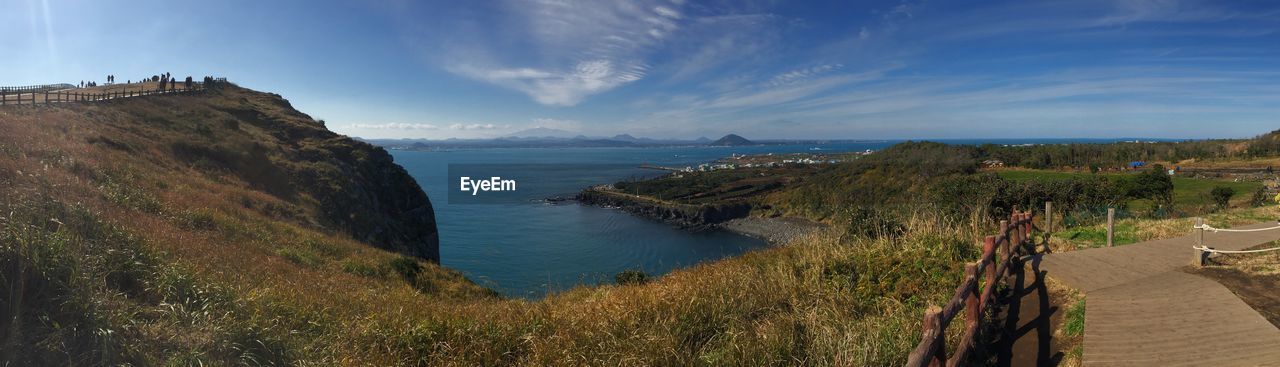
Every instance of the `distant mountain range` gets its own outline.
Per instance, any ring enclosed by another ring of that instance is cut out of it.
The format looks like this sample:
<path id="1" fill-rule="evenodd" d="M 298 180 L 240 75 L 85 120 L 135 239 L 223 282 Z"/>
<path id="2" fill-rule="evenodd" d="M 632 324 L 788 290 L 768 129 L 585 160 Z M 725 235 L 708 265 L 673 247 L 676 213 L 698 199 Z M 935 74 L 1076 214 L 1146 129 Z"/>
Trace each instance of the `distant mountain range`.
<path id="1" fill-rule="evenodd" d="M 497 138 L 469 139 L 452 138 L 439 140 L 425 139 L 356 139 L 390 149 L 409 150 L 431 150 L 473 148 L 531 148 L 554 147 L 653 147 L 686 146 L 727 147 L 767 145 L 812 144 L 818 145 L 823 144 L 849 142 L 865 142 L 866 140 L 839 139 L 835 140 L 813 139 L 784 139 L 750 140 L 735 134 L 728 134 L 714 141 L 704 136 L 692 140 L 680 139 L 659 139 L 633 136 L 625 133 L 612 136 L 587 136 L 563 130 L 548 128 L 533 128 Z"/>
<path id="2" fill-rule="evenodd" d="M 639 137 L 624 133 L 608 137 L 590 137 L 563 130 L 548 128 L 534 128 L 517 132 L 505 137 L 482 139 L 461 139 L 453 138 L 441 140 L 419 139 L 360 139 L 373 144 L 394 149 L 421 150 L 460 148 L 523 147 L 643 147 L 666 146 L 740 146 L 787 143 L 797 143 L 801 141 L 782 141 L 754 142 L 735 134 L 729 134 L 714 141 L 706 137 L 701 137 L 692 140 L 674 139 L 659 139 Z"/>

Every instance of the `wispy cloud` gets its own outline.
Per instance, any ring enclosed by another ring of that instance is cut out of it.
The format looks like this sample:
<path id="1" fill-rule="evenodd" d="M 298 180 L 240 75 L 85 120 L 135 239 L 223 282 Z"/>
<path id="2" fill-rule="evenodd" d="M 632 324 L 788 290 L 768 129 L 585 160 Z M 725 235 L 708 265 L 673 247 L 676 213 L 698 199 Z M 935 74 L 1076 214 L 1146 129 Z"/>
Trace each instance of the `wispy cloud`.
<path id="1" fill-rule="evenodd" d="M 885 134 L 923 129 L 945 135 L 996 133 L 1006 124 L 1052 129 L 1055 123 L 1112 127 L 1128 122 L 1187 127 L 1195 120 L 1261 121 L 1261 116 L 1280 114 L 1280 79 L 1273 66 L 1280 53 L 1268 46 L 1280 32 L 1280 10 L 1270 5 L 1247 5 L 1191 0 L 1091 0 L 993 3 L 972 6 L 910 0 L 891 0 L 820 15 L 810 6 L 780 6 L 770 2 L 686 3 L 668 0 L 573 2 L 553 0 L 507 1 L 484 9 L 498 14 L 498 24 L 477 26 L 458 36 L 467 40 L 441 49 L 441 67 L 455 75 L 517 91 L 545 107 L 575 106 L 598 94 L 625 88 L 627 93 L 571 110 L 522 105 L 512 117 L 495 119 L 479 116 L 480 121 L 519 121 L 533 115 L 574 117 L 570 119 L 534 119 L 515 125 L 590 132 L 627 132 L 650 136 L 717 135 L 729 130 L 800 137 L 829 136 L 853 137 L 862 133 Z"/>
<path id="2" fill-rule="evenodd" d="M 484 124 L 474 123 L 470 124 L 457 123 L 449 125 L 449 128 L 455 130 L 491 130 L 498 129 L 499 126 L 492 124 Z"/>
<path id="3" fill-rule="evenodd" d="M 393 123 L 371 124 L 358 123 L 349 126 L 356 129 L 387 130 L 435 130 L 439 128 L 438 126 L 430 124 L 414 123 Z"/>
<path id="4" fill-rule="evenodd" d="M 843 64 L 829 64 L 794 70 L 784 73 L 775 76 L 768 81 L 768 85 L 777 86 L 792 83 L 799 80 L 807 79 L 814 76 L 830 72 L 842 68 Z"/>
<path id="5" fill-rule="evenodd" d="M 626 1 L 622 0 L 577 2 L 553 0 L 506 1 L 501 8 L 523 26 L 509 31 L 515 33 L 494 35 L 485 41 L 508 40 L 507 44 L 526 48 L 543 57 L 537 58 L 490 49 L 493 44 L 473 44 L 446 51 L 457 53 L 445 67 L 450 72 L 524 93 L 538 103 L 551 106 L 574 106 L 588 97 L 644 78 L 649 67 L 643 60 L 645 56 L 679 29 L 679 22 L 684 18 L 679 4 L 666 1 Z"/>

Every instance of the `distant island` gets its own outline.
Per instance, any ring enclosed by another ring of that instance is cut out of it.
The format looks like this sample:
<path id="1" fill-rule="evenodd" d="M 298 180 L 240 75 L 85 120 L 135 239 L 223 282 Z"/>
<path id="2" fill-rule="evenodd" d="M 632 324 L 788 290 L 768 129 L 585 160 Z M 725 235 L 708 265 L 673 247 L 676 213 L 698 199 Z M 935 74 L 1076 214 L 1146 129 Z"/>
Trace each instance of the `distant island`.
<path id="1" fill-rule="evenodd" d="M 747 139 L 735 134 L 729 134 L 707 145 L 716 146 L 744 146 L 755 145 L 757 144 Z"/>

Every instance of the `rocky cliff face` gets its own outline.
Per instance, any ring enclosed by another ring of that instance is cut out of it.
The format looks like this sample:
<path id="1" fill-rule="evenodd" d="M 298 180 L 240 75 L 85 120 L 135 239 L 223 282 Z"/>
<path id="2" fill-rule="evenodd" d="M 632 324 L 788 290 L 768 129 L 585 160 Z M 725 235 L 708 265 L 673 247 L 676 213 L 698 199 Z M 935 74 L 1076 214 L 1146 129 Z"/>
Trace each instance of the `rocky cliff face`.
<path id="1" fill-rule="evenodd" d="M 353 237 L 383 248 L 439 263 L 439 239 L 432 204 L 423 190 L 402 167 L 394 163 L 392 156 L 384 149 L 331 132 L 320 122 L 296 110 L 285 100 L 277 95 L 234 88 L 220 92 L 230 97 L 214 100 L 239 101 L 232 106 L 215 106 L 246 123 L 262 129 L 276 138 L 278 149 L 269 149 L 268 160 L 288 177 L 289 187 L 282 190 L 271 188 L 272 182 L 254 183 L 271 191 L 283 191 L 285 195 L 297 193 L 315 200 L 320 212 L 320 224 L 347 232 Z"/>
<path id="2" fill-rule="evenodd" d="M 163 164 L 188 167 L 226 184 L 247 186 L 278 198 L 285 205 L 262 203 L 248 207 L 271 206 L 269 216 L 346 234 L 378 247 L 439 263 L 439 240 L 431 201 L 415 181 L 384 149 L 328 131 L 324 123 L 296 110 L 279 95 L 230 86 L 198 96 L 167 98 L 131 98 L 105 105 L 69 106 L 81 110 L 77 118 L 93 119 L 102 129 L 101 143 L 145 153 L 143 157 Z M 238 179 L 227 183 L 226 176 Z"/>
<path id="3" fill-rule="evenodd" d="M 439 262 L 439 240 L 433 208 L 429 199 L 413 178 L 401 167 L 393 162 L 391 155 L 381 148 L 342 137 L 330 150 L 339 166 L 336 177 L 326 177 L 325 180 L 342 180 L 345 176 L 348 183 L 334 186 L 321 186 L 311 188 L 313 196 L 320 198 L 321 207 L 327 218 L 359 239 L 393 251 Z M 301 173 L 294 176 L 305 176 Z"/>

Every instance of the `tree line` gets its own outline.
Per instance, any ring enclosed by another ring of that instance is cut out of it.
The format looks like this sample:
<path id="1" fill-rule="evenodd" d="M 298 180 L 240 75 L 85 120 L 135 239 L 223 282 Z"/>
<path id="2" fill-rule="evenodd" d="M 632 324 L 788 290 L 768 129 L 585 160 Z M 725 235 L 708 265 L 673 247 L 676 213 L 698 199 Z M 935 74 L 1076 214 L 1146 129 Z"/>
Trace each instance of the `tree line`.
<path id="1" fill-rule="evenodd" d="M 1227 139 L 1163 142 L 1078 143 L 1016 146 L 989 144 L 975 146 L 973 155 L 987 159 L 996 159 L 1009 166 L 1039 169 L 1057 169 L 1066 168 L 1099 170 L 1125 166 L 1133 161 L 1160 161 L 1175 162 L 1188 159 L 1244 159 L 1280 156 L 1280 129 L 1249 139 Z"/>

